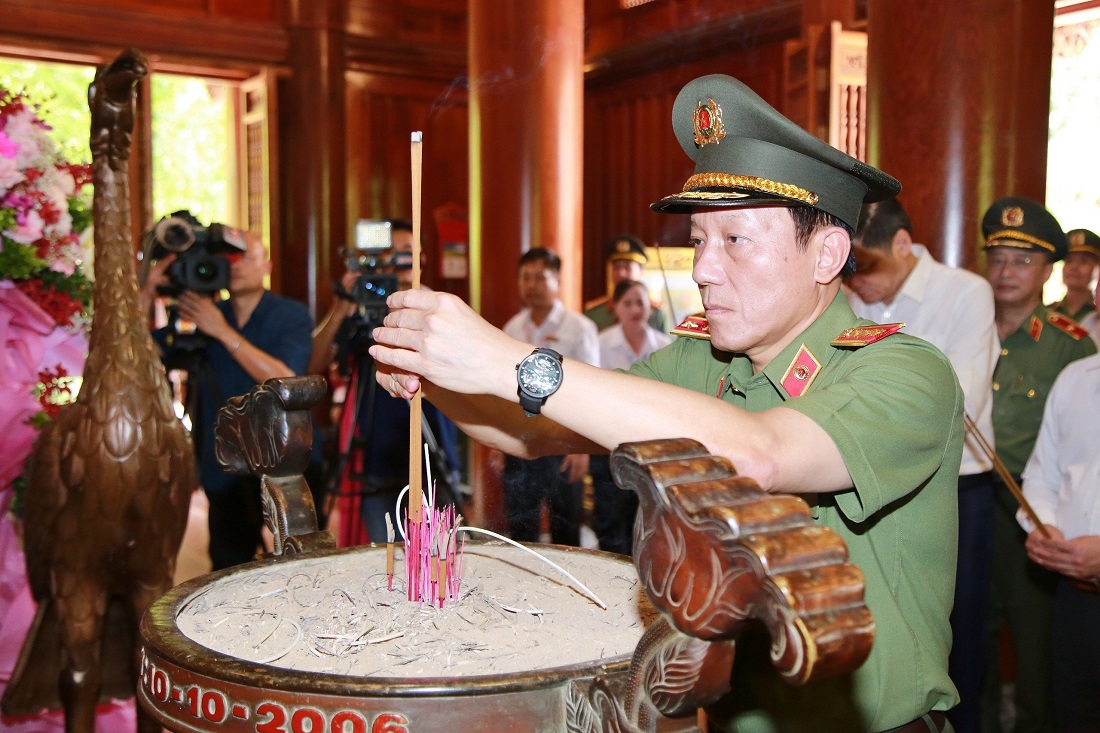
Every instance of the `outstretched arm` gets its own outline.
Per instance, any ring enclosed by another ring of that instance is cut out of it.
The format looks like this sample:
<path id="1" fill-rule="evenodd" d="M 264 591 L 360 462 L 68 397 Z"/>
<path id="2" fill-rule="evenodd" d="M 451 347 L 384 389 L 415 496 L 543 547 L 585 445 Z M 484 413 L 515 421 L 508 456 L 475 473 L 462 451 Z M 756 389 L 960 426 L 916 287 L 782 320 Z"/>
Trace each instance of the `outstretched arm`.
<path id="1" fill-rule="evenodd" d="M 333 299 L 330 309 L 320 325 L 315 328 L 312 335 L 312 353 L 307 373 L 327 376 L 330 366 L 336 355 L 336 348 L 335 339 L 344 320 L 355 313 L 356 307 L 353 302 L 338 297 Z M 346 291 L 350 289 L 356 277 L 355 273 L 346 273 L 341 279 L 341 284 Z"/>
<path id="2" fill-rule="evenodd" d="M 379 384 L 395 395 L 407 398 L 423 386 L 427 397 L 474 439 L 509 453 L 522 456 L 601 452 L 625 442 L 689 436 L 703 443 L 709 451 L 729 458 L 743 475 L 751 476 L 769 491 L 836 491 L 853 485 L 837 446 L 820 426 L 794 409 L 778 408 L 755 414 L 700 393 L 639 377 L 603 370 L 567 358 L 564 383 L 543 408 L 543 417 L 527 418 L 518 406 L 515 366 L 533 349 L 488 324 L 458 298 L 441 292 L 407 291 L 391 296 L 384 326 L 375 331 L 371 354 L 380 365 Z"/>
<path id="3" fill-rule="evenodd" d="M 211 338 L 220 342 L 245 371 L 259 384 L 273 378 L 294 376 L 296 372 L 281 359 L 263 350 L 251 343 L 240 333 L 229 324 L 211 298 L 186 290 L 179 298 L 179 311 L 182 316 L 194 322 L 199 330 Z"/>

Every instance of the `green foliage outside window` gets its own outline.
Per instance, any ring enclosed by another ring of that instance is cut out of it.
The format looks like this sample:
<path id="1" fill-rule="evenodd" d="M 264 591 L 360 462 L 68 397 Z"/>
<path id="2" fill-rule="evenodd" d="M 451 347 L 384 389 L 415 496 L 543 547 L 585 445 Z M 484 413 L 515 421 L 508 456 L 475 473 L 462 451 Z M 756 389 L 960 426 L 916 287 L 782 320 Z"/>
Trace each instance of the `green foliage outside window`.
<path id="1" fill-rule="evenodd" d="M 154 73 L 151 82 L 153 177 L 153 217 L 157 218 L 178 209 L 189 209 L 204 225 L 213 221 L 230 223 L 230 163 L 229 133 L 232 121 L 228 101 L 236 89 L 226 83 L 192 77 Z M 91 162 L 89 145 L 90 115 L 87 99 L 87 89 L 95 70 L 88 66 L 0 58 L 0 85 L 14 92 L 24 91 L 40 105 L 39 116 L 53 128 L 49 135 L 59 147 L 64 158 L 73 162 Z"/>
<path id="2" fill-rule="evenodd" d="M 205 225 L 213 221 L 233 224 L 229 219 L 229 154 L 228 135 L 230 127 L 228 96 L 235 90 L 226 84 L 192 77 L 159 74 L 152 77 L 153 142 L 153 212 L 157 218 L 173 211 L 187 209 Z"/>
<path id="3" fill-rule="evenodd" d="M 66 64 L 40 63 L 0 58 L 0 86 L 14 92 L 24 92 L 39 105 L 38 116 L 53 128 L 49 136 L 58 146 L 63 158 L 73 163 L 89 163 L 91 159 L 89 144 L 90 126 L 90 114 L 87 98 L 87 89 L 94 75 L 92 67 Z"/>

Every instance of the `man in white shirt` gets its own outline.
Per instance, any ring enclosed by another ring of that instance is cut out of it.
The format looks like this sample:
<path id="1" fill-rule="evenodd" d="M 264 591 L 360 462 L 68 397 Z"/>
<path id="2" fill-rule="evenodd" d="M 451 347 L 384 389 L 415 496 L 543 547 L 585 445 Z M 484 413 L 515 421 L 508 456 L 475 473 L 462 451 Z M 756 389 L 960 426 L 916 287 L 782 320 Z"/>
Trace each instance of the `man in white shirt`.
<path id="1" fill-rule="evenodd" d="M 544 502 L 549 506 L 551 539 L 554 543 L 575 546 L 580 544 L 583 480 L 589 469 L 589 454 L 541 457 L 528 460 L 505 455 L 502 477 L 506 513 L 512 538 L 518 541 L 534 542 L 539 540 L 541 508 Z M 552 350 L 563 356 L 599 366 L 599 347 L 596 325 L 581 314 L 567 311 L 559 297 L 561 260 L 555 253 L 545 248 L 531 248 L 519 259 L 519 290 L 526 307 L 508 321 L 503 329 L 506 334 L 525 343 Z"/>
<path id="2" fill-rule="evenodd" d="M 1028 534 L 1026 545 L 1028 556 L 1037 564 L 1060 575 L 1054 603 L 1051 646 L 1054 720 L 1057 731 L 1094 731 L 1100 729 L 1100 555 L 1100 452 L 1097 448 L 1097 417 L 1100 412 L 1100 354 L 1069 363 L 1057 378 L 1046 402 L 1039 435 L 1023 474 L 1024 494 L 1051 536 L 1047 538 L 1033 526 L 1022 509 L 1017 514 L 1018 521 Z"/>
<path id="3" fill-rule="evenodd" d="M 904 322 L 906 332 L 932 343 L 948 357 L 958 376 L 966 399 L 966 410 L 992 444 L 992 377 L 1000 348 L 994 322 L 994 301 L 991 287 L 985 279 L 973 273 L 936 262 L 923 246 L 912 243 L 910 219 L 896 198 L 863 206 L 853 246 L 858 271 L 847 279 L 849 301 L 856 315 L 879 323 Z M 979 705 L 987 653 L 985 623 L 992 563 L 993 486 L 990 462 L 968 434 L 959 476 L 959 548 L 955 597 L 951 620 L 954 641 L 948 668 L 963 701 L 947 714 L 958 733 L 978 731 Z"/>

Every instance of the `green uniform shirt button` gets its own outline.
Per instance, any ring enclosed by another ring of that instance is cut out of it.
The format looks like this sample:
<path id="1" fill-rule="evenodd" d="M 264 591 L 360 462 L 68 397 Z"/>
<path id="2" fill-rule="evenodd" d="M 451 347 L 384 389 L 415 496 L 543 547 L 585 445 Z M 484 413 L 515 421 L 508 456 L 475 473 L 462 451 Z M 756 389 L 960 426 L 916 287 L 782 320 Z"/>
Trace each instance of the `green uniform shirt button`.
<path id="1" fill-rule="evenodd" d="M 998 382 L 994 382 L 993 381 L 992 386 L 993 391 L 999 391 L 999 384 Z"/>
<path id="2" fill-rule="evenodd" d="M 1034 389 L 1030 389 L 1027 394 L 1029 398 L 1033 398 L 1034 397 L 1036 393 Z"/>
<path id="3" fill-rule="evenodd" d="M 1002 348 L 1001 352 L 1001 356 L 1005 356 L 1009 353 L 1007 348 Z"/>

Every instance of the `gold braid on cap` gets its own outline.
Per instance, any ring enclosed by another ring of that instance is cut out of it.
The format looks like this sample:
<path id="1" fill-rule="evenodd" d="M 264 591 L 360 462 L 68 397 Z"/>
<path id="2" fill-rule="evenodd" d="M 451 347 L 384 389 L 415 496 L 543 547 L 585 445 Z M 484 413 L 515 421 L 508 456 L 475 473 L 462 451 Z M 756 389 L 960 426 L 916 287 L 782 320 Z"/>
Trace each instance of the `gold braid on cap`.
<path id="1" fill-rule="evenodd" d="M 1039 238 L 1015 230 L 1009 229 L 999 231 L 992 233 L 986 237 L 986 247 L 995 246 L 1020 246 L 1018 245 L 994 245 L 994 240 L 1017 240 L 1041 247 L 1051 252 L 1056 252 L 1055 246 Z"/>
<path id="2" fill-rule="evenodd" d="M 720 187 L 727 188 L 739 188 L 777 195 L 803 202 L 811 206 L 816 206 L 818 202 L 818 195 L 805 189 L 789 184 L 781 183 L 757 177 L 722 173 L 708 172 L 692 175 L 684 185 L 683 192 L 679 197 L 690 198 L 712 198 L 714 193 L 692 191 L 691 189 Z"/>
<path id="3" fill-rule="evenodd" d="M 619 260 L 627 260 L 639 263 L 639 264 L 646 265 L 648 261 L 646 257 L 635 252 L 632 251 L 628 253 L 614 253 L 606 259 L 609 262 Z"/>

